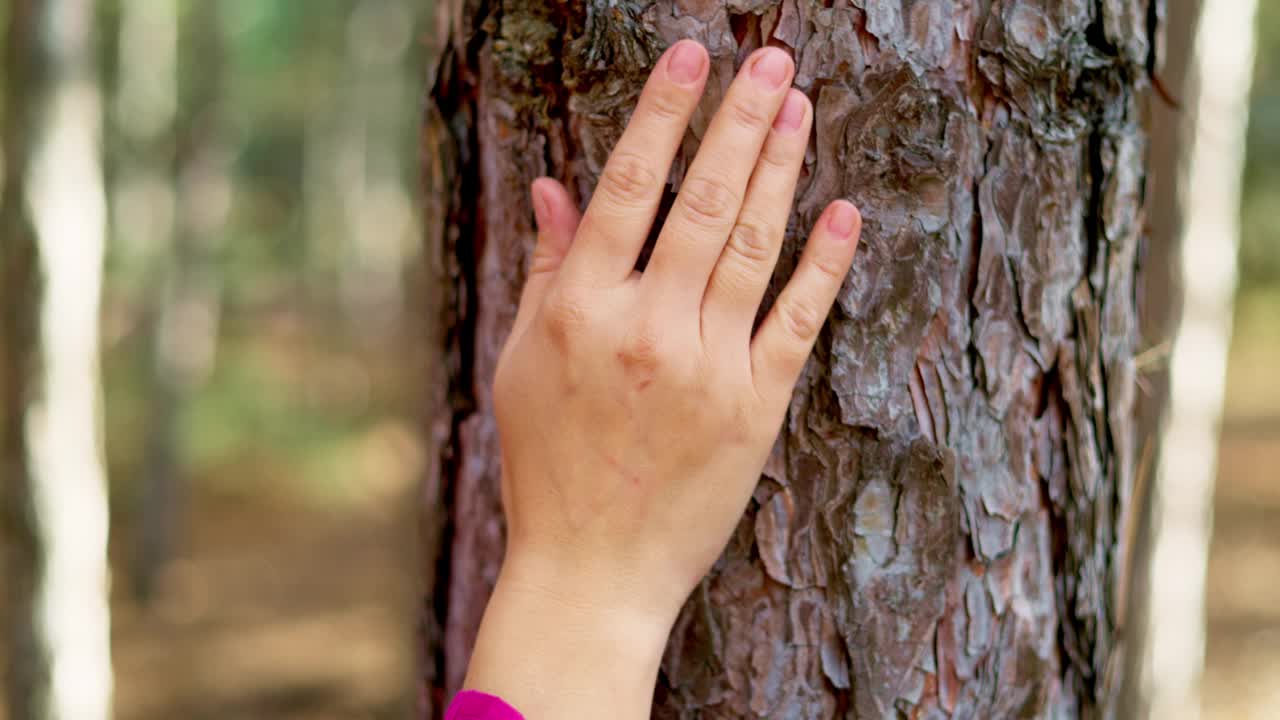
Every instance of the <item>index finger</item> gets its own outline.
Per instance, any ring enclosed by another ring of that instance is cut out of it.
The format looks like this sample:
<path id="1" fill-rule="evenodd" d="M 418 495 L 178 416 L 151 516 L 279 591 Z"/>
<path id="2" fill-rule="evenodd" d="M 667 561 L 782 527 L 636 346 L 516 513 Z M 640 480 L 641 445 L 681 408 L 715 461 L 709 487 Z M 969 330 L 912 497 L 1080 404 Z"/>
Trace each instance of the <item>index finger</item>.
<path id="1" fill-rule="evenodd" d="M 630 276 L 655 218 L 669 169 L 703 91 L 709 62 L 706 50 L 694 40 L 680 40 L 664 54 L 649 77 L 630 122 L 607 161 L 562 272 L 570 278 L 588 276 L 593 283 L 621 282 Z"/>

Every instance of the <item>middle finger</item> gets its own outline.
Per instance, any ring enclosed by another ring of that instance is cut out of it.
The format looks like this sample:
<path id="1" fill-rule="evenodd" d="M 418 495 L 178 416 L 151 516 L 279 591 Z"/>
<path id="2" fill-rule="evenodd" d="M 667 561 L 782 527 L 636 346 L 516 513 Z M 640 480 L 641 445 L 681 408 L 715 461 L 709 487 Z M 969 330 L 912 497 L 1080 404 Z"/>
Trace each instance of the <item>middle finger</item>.
<path id="1" fill-rule="evenodd" d="M 745 190 L 773 121 L 785 98 L 794 72 L 794 64 L 787 53 L 777 48 L 762 48 L 750 57 L 732 84 L 726 97 L 713 119 L 708 132 L 678 194 L 671 212 L 660 233 L 651 259 L 642 278 L 647 291 L 664 303 L 673 302 L 695 309 L 700 305 L 708 280 L 737 217 Z"/>

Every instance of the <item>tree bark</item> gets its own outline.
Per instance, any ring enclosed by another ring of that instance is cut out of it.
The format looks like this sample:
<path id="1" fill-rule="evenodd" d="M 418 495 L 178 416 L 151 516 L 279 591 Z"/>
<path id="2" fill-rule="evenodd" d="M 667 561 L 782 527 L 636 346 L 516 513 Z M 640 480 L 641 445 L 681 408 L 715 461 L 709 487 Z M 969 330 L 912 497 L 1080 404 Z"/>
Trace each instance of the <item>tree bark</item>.
<path id="1" fill-rule="evenodd" d="M 815 101 L 816 127 L 773 291 L 779 289 L 820 209 L 839 196 L 855 200 L 865 217 L 864 245 L 792 402 L 781 436 L 737 533 L 676 624 L 659 678 L 654 715 L 662 718 L 1103 717 L 1113 714 L 1121 674 L 1127 539 L 1133 516 L 1137 248 L 1143 237 L 1146 141 L 1139 108 L 1162 12 L 1158 0 L 837 1 L 733 0 L 729 3 L 509 0 L 454 0 L 440 3 L 439 48 L 424 132 L 428 262 L 436 275 L 431 338 L 439 353 L 430 425 L 432 460 L 424 488 L 426 601 L 423 714 L 435 714 L 457 686 L 502 554 L 498 451 L 488 384 L 516 305 L 534 235 L 526 185 L 539 174 L 557 177 L 586 201 L 657 54 L 682 36 L 701 40 L 713 57 L 709 90 L 669 178 L 673 194 L 739 61 L 761 44 L 781 45 L 797 58 L 796 84 Z"/>

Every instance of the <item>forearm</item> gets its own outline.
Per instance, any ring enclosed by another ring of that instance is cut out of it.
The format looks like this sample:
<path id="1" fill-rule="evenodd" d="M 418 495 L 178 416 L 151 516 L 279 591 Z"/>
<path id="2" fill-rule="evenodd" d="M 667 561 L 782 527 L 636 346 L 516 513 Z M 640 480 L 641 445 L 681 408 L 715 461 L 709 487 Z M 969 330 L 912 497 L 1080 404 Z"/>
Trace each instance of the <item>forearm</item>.
<path id="1" fill-rule="evenodd" d="M 550 582 L 531 573 L 528 568 L 508 562 L 485 612 L 465 682 L 466 688 L 500 696 L 531 720 L 566 720 L 593 717 L 642 720 L 649 717 L 654 686 L 663 649 L 674 617 L 674 611 L 650 611 L 628 603 L 600 602 L 598 588 L 577 587 L 578 581 L 561 577 Z"/>

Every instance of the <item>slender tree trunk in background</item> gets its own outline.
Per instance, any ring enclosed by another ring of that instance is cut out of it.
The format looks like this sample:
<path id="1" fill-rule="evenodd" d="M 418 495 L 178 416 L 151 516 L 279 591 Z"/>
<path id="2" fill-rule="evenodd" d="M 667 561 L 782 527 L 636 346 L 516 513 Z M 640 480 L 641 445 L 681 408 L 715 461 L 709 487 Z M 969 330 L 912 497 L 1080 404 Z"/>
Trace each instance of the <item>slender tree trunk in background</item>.
<path id="1" fill-rule="evenodd" d="M 1159 460 L 1159 471 L 1152 504 L 1152 580 L 1147 609 L 1142 681 L 1150 698 L 1149 717 L 1198 719 L 1201 705 L 1200 687 L 1205 649 L 1205 583 L 1212 526 L 1214 487 L 1236 284 L 1241 198 L 1254 54 L 1255 0 L 1203 0 L 1203 10 L 1194 44 L 1184 136 L 1186 144 L 1182 198 L 1185 222 L 1181 229 L 1178 274 L 1185 296 L 1169 367 L 1171 382 L 1167 429 Z"/>
<path id="2" fill-rule="evenodd" d="M 5 640 L 4 704 L 10 720 L 25 720 L 44 717 L 48 702 L 51 659 L 36 626 L 37 589 L 45 566 L 34 504 L 33 478 L 25 427 L 28 405 L 35 394 L 37 319 L 41 289 L 35 240 L 26 206 L 26 173 L 29 162 L 31 105 L 24 101 L 38 85 L 32 41 L 35 35 L 36 9 L 33 0 L 18 0 L 8 6 L 4 53 L 3 182 L 0 198 L 0 426 L 0 564 L 3 597 L 0 606 L 6 613 L 0 634 Z"/>
<path id="3" fill-rule="evenodd" d="M 156 52 L 142 53 L 156 84 L 169 87 L 170 114 L 166 131 L 168 151 L 155 153 L 168 159 L 153 175 L 164 183 L 161 201 L 147 208 L 152 212 L 167 205 L 166 234 L 157 239 L 154 277 L 159 278 L 152 301 L 152 394 L 143 471 L 138 546 L 132 575 L 139 596 L 149 598 L 160 574 L 171 558 L 183 511 L 185 492 L 180 457 L 181 425 L 187 400 L 209 374 L 215 361 L 221 305 L 221 282 L 216 260 L 230 203 L 229 154 L 221 103 L 223 56 L 218 3 L 198 3 L 182 14 L 178 0 L 131 0 L 136 12 L 151 23 L 150 40 Z M 135 232 L 148 226 L 137 218 L 121 225 Z M 124 56 L 129 42 L 121 41 Z"/>
<path id="4" fill-rule="evenodd" d="M 15 464 L 17 505 L 6 504 L 6 515 L 18 518 L 28 557 L 16 563 L 30 572 L 19 583 L 19 607 L 30 608 L 28 654 L 12 658 L 19 669 L 16 692 L 30 694 L 9 699 L 16 720 L 40 719 L 95 720 L 108 717 L 111 692 L 106 550 L 108 517 L 99 432 L 98 320 L 105 219 L 99 140 L 102 109 L 93 68 L 93 4 L 91 0 L 45 0 L 17 4 L 16 18 L 25 18 L 24 40 L 31 43 L 24 75 L 33 79 L 6 108 L 13 123 L 5 132 L 20 132 L 19 165 L 6 166 L 8 175 L 24 173 L 21 201 L 30 209 L 38 271 L 32 269 L 30 235 L 5 236 L 7 266 L 11 241 L 24 262 L 12 266 L 20 294 L 15 303 L 19 345 L 5 351 L 22 359 L 6 370 L 6 386 L 16 391 L 5 409 L 6 461 L 25 453 L 27 465 Z M 38 331 L 30 329 L 31 305 L 38 314 Z M 42 292 L 34 292 L 36 277 L 42 279 Z"/>
<path id="5" fill-rule="evenodd" d="M 534 237 L 526 185 L 541 173 L 562 179 L 585 203 L 658 52 L 683 36 L 701 40 L 713 56 L 709 91 L 670 177 L 674 192 L 739 61 L 762 43 L 783 46 L 798 60 L 797 85 L 815 101 L 816 129 L 774 290 L 790 270 L 807 229 L 829 200 L 849 196 L 864 210 L 865 244 L 792 403 L 782 434 L 739 532 L 677 621 L 658 683 L 656 718 L 1106 717 L 1114 714 L 1122 669 L 1127 537 L 1133 521 L 1137 248 L 1143 237 L 1146 142 L 1139 108 L 1162 12 L 1158 0 L 1024 0 L 819 3 L 806 0 L 655 3 L 454 0 L 440 4 L 439 55 L 425 130 L 428 260 L 437 276 L 432 342 L 440 350 L 429 436 L 434 452 L 424 491 L 427 598 L 423 714 L 435 714 L 457 686 L 502 553 L 497 442 L 488 383 L 512 317 Z"/>
<path id="6" fill-rule="evenodd" d="M 151 396 L 142 470 L 138 485 L 138 548 L 132 566 L 134 592 L 140 597 L 148 599 L 157 572 L 167 552 L 173 480 L 176 402 L 162 344 L 158 339 L 172 281 L 175 218 L 174 165 L 174 122 L 177 110 L 177 35 L 178 13 L 176 0 L 124 0 L 119 4 L 120 20 L 118 50 L 119 87 L 113 102 L 112 143 L 118 148 L 111 191 L 117 244 L 147 258 L 149 283 L 137 285 L 145 308 L 145 332 L 152 347 L 149 388 Z"/>
<path id="7" fill-rule="evenodd" d="M 406 298 L 403 277 L 407 240 L 414 225 L 410 201 L 403 190 L 399 152 L 400 127 L 395 116 L 378 109 L 399 105 L 407 83 L 402 73 L 404 55 L 410 48 L 416 23 L 414 10 L 402 0 L 364 0 L 353 4 L 347 24 L 346 96 L 342 104 L 343 128 L 338 139 L 334 177 L 341 214 L 339 288 L 346 317 L 357 337 L 371 339 L 391 337 L 401 327 Z"/>
<path id="8" fill-rule="evenodd" d="M 1146 189 L 1149 235 L 1145 249 L 1140 251 L 1139 316 L 1143 346 L 1135 358 L 1139 387 L 1136 395 L 1137 459 L 1134 498 L 1141 505 L 1135 509 L 1136 520 L 1130 527 L 1131 557 L 1150 558 L 1152 538 L 1152 502 L 1169 395 L 1168 360 L 1182 305 L 1181 272 L 1182 193 L 1186 190 L 1184 129 L 1190 88 L 1187 80 L 1193 55 L 1194 36 L 1201 8 L 1201 0 L 1167 0 L 1152 71 L 1166 92 L 1149 94 L 1147 106 L 1150 127 L 1149 176 Z M 1125 677 L 1119 717 L 1136 719 L 1148 716 L 1153 688 L 1143 686 L 1144 665 L 1148 664 L 1152 637 L 1147 632 L 1153 579 L 1149 562 L 1133 563 L 1125 601 L 1130 621 L 1126 629 Z M 1202 632 L 1203 627 L 1184 631 Z"/>

